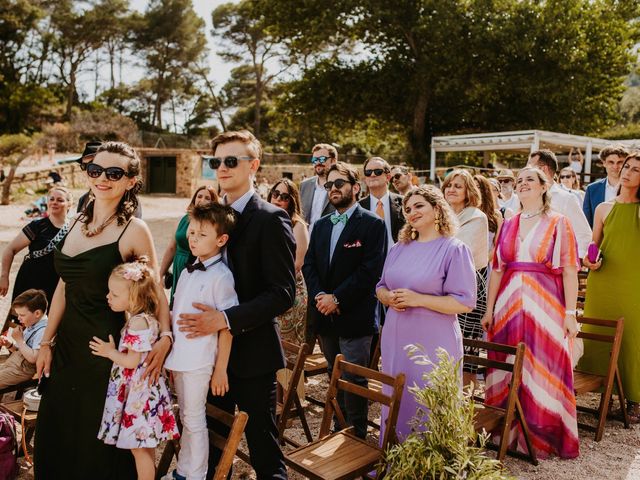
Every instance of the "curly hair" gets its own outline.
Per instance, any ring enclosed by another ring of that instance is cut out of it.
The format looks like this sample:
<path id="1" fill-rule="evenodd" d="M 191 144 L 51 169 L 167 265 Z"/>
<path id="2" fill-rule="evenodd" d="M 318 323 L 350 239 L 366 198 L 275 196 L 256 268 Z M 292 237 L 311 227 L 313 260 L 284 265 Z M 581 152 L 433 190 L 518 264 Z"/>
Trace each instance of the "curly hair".
<path id="1" fill-rule="evenodd" d="M 117 205 L 115 213 L 118 225 L 124 225 L 134 214 L 138 207 L 139 201 L 137 195 L 141 190 L 143 185 L 140 176 L 140 159 L 136 151 L 129 145 L 123 142 L 117 142 L 111 141 L 100 144 L 96 152 L 96 156 L 102 152 L 114 153 L 129 159 L 129 163 L 126 172 L 126 176 L 130 178 L 135 178 L 135 183 L 133 187 L 125 192 Z M 94 200 L 93 194 L 90 194 L 90 198 L 82 212 L 81 219 L 82 223 L 89 224 L 93 220 Z"/>
<path id="2" fill-rule="evenodd" d="M 535 173 L 538 178 L 540 185 L 548 187 L 547 189 L 542 195 L 542 203 L 543 201 L 542 213 L 548 213 L 551 209 L 551 195 L 549 190 L 552 186 L 544 172 L 540 168 L 536 167 L 526 166 L 519 171 L 516 180 L 516 186 L 518 180 L 524 172 L 528 172 L 529 171 Z M 520 203 L 521 210 L 523 207 L 521 201 Z"/>
<path id="3" fill-rule="evenodd" d="M 129 294 L 129 298 L 130 306 L 127 312 L 133 315 L 141 313 L 150 313 L 157 315 L 159 300 L 157 294 L 154 271 L 149 265 L 149 258 L 143 255 L 125 263 L 118 265 L 112 270 L 111 275 L 130 283 Z"/>
<path id="4" fill-rule="evenodd" d="M 447 175 L 441 187 L 442 192 L 446 192 L 445 191 L 456 177 L 460 177 L 465 187 L 465 207 L 471 206 L 478 208 L 481 204 L 481 195 L 477 185 L 474 181 L 472 174 L 468 170 L 462 169 L 454 169 L 451 173 Z"/>
<path id="5" fill-rule="evenodd" d="M 428 185 L 424 185 L 409 191 L 403 198 L 403 210 L 406 214 L 406 205 L 411 197 L 418 195 L 425 199 L 434 209 L 435 219 L 438 223 L 438 230 L 441 235 L 448 237 L 453 237 L 456 233 L 459 226 L 458 218 L 446 201 L 442 192 L 434 186 Z M 412 234 L 414 231 L 408 221 L 401 229 L 398 234 L 398 241 L 405 244 L 413 241 Z"/>
<path id="6" fill-rule="evenodd" d="M 267 198 L 267 202 L 271 202 L 272 195 L 278 185 L 283 184 L 287 189 L 287 193 L 290 195 L 291 199 L 286 210 L 290 217 L 293 225 L 301 221 L 305 223 L 301 213 L 301 203 L 299 190 L 297 185 L 290 179 L 286 178 L 282 178 L 275 183 L 269 192 Z"/>
<path id="7" fill-rule="evenodd" d="M 492 191 L 493 187 L 490 181 L 482 175 L 474 175 L 474 179 L 477 185 L 481 195 L 481 201 L 479 209 L 487 216 L 489 231 L 495 234 L 498 230 L 499 216 L 497 211 L 498 207 Z"/>

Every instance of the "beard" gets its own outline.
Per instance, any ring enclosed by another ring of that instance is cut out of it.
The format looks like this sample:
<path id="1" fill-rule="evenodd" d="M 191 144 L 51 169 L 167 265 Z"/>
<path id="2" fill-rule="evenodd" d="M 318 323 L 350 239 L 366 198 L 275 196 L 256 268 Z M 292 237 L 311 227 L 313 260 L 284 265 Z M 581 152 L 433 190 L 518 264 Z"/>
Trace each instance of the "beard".
<path id="1" fill-rule="evenodd" d="M 316 165 L 314 168 L 315 174 L 319 177 L 326 178 L 327 171 L 327 167 L 323 164 L 321 165 Z"/>
<path id="2" fill-rule="evenodd" d="M 507 194 L 515 193 L 514 192 L 514 188 L 510 185 L 505 185 L 501 186 L 501 192 Z"/>
<path id="3" fill-rule="evenodd" d="M 332 196 L 328 197 L 330 202 L 337 210 L 346 208 L 350 206 L 353 201 L 353 189 L 351 188 L 347 194 L 340 192 L 340 197 L 336 198 Z"/>

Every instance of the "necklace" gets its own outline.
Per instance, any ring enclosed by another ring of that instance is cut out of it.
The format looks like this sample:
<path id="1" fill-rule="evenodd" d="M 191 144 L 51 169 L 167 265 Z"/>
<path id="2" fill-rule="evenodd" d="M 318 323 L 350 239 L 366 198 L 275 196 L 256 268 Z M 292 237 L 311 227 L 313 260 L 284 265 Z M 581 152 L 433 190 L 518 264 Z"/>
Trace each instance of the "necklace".
<path id="1" fill-rule="evenodd" d="M 109 217 L 99 226 L 89 230 L 87 223 L 82 223 L 81 227 L 81 231 L 85 236 L 90 238 L 99 234 L 116 218 L 116 212 Z"/>
<path id="2" fill-rule="evenodd" d="M 543 210 L 539 210 L 539 211 L 532 213 L 526 213 L 524 212 L 521 214 L 521 218 L 524 219 L 529 219 L 537 216 L 541 214 Z"/>

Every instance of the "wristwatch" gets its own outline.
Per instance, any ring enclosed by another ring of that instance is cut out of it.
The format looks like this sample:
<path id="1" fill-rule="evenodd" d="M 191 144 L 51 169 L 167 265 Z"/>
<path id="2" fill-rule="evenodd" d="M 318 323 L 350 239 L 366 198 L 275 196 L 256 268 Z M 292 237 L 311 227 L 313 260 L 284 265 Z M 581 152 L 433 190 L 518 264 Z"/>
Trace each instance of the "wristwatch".
<path id="1" fill-rule="evenodd" d="M 577 316 L 577 310 L 573 309 L 574 310 L 567 310 L 565 311 L 565 315 L 570 315 Z"/>
<path id="2" fill-rule="evenodd" d="M 339 303 L 338 299 L 335 294 L 333 295 L 332 296 L 332 300 L 334 303 L 334 304 L 338 305 Z"/>

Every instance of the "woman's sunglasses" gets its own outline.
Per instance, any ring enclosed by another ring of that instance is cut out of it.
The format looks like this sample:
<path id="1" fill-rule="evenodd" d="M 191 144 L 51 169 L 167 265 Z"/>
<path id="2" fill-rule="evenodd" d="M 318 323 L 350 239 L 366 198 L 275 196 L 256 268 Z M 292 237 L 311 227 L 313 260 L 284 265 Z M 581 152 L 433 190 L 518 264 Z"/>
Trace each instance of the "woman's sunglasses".
<path id="1" fill-rule="evenodd" d="M 228 156 L 223 158 L 219 157 L 209 157 L 208 159 L 210 168 L 216 170 L 223 164 L 228 168 L 236 168 L 238 164 L 238 160 L 253 160 L 253 157 L 245 156 Z"/>
<path id="2" fill-rule="evenodd" d="M 276 200 L 280 199 L 283 201 L 288 201 L 292 198 L 290 194 L 285 192 L 281 192 L 277 190 L 273 190 L 271 193 L 271 198 Z"/>
<path id="3" fill-rule="evenodd" d="M 119 167 L 110 167 L 104 168 L 97 164 L 92 163 L 88 163 L 86 166 L 86 172 L 88 176 L 95 179 L 99 178 L 104 171 L 107 180 L 116 181 L 120 180 L 124 176 L 131 177 L 135 176 Z"/>
<path id="4" fill-rule="evenodd" d="M 397 174 L 393 175 L 392 180 L 396 181 L 403 177 L 403 176 L 407 174 L 401 173 L 395 173 Z"/>
<path id="5" fill-rule="evenodd" d="M 335 185 L 336 189 L 341 189 L 344 185 L 348 184 L 352 184 L 354 183 L 343 179 L 338 179 L 334 181 L 328 181 L 324 183 L 324 186 L 325 190 L 330 191 Z"/>
<path id="6" fill-rule="evenodd" d="M 559 179 L 572 179 L 573 177 L 573 175 L 560 175 Z"/>
<path id="7" fill-rule="evenodd" d="M 373 175 L 377 176 L 381 176 L 384 172 L 385 174 L 385 169 L 378 168 L 380 169 L 366 169 L 365 168 L 364 173 L 366 177 L 369 177 Z"/>

